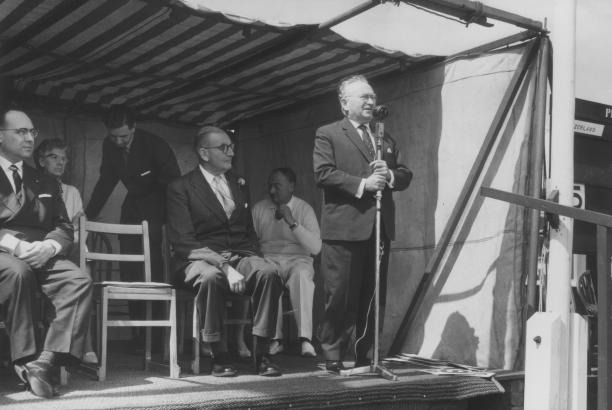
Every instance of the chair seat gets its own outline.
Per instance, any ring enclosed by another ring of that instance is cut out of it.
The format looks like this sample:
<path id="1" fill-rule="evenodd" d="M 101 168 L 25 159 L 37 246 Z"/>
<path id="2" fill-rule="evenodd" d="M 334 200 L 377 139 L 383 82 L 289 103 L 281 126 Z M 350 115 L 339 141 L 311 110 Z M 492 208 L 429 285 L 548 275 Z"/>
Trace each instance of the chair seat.
<path id="1" fill-rule="evenodd" d="M 171 288 L 172 286 L 166 283 L 156 282 L 132 282 L 110 281 L 104 281 L 102 282 L 95 282 L 94 285 L 97 286 L 108 286 L 128 288 L 157 288 L 155 289 L 164 288 Z"/>

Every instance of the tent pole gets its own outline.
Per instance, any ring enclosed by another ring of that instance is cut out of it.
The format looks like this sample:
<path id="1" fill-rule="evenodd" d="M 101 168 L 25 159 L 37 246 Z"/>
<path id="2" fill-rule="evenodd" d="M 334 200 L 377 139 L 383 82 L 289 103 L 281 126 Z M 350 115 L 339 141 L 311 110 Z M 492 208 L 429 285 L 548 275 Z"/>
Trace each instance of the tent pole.
<path id="1" fill-rule="evenodd" d="M 528 321 L 525 372 L 525 410 L 564 410 L 577 408 L 570 404 L 575 398 L 581 382 L 576 376 L 579 370 L 569 365 L 570 360 L 571 334 L 577 330 L 572 330 L 570 308 L 573 232 L 573 219 L 560 215 L 558 229 L 551 229 L 548 264 L 546 303 L 546 312 L 534 314 Z M 569 206 L 573 205 L 574 155 L 575 81 L 576 0 L 557 0 L 555 4 L 553 29 L 552 35 L 555 58 L 553 69 L 553 89 L 550 159 L 550 190 L 557 190 L 559 194 L 559 204 Z M 538 339 L 539 329 L 530 325 L 531 322 L 537 323 L 539 328 L 548 328 L 552 330 L 547 339 Z M 576 373 L 575 377 L 569 377 L 572 371 Z M 533 383 L 547 387 L 536 387 Z"/>
<path id="2" fill-rule="evenodd" d="M 349 10 L 318 25 L 318 30 L 329 28 L 339 24 L 349 19 L 370 9 L 380 4 L 380 2 L 376 0 L 369 0 Z"/>
<path id="3" fill-rule="evenodd" d="M 450 242 L 452 236 L 459 222 L 480 175 L 513 103 L 536 52 L 536 41 L 532 41 L 527 48 L 520 61 L 505 93 L 498 109 L 492 121 L 479 152 L 476 157 L 455 205 L 425 270 L 405 315 L 399 327 L 390 349 L 390 355 L 399 353 L 410 326 L 432 282 Z"/>
<path id="4" fill-rule="evenodd" d="M 549 53 L 550 40 L 546 37 L 542 37 L 540 45 L 538 72 L 534 102 L 534 114 L 531 132 L 533 140 L 531 177 L 529 191 L 529 195 L 536 198 L 540 198 L 542 189 L 542 173 L 544 149 L 546 114 L 546 105 L 548 77 Z M 525 321 L 536 311 L 537 268 L 539 251 L 539 235 L 540 215 L 538 210 L 529 210 L 530 215 L 528 263 L 527 302 L 525 313 Z"/>
<path id="5" fill-rule="evenodd" d="M 401 0 L 409 5 L 410 3 L 432 10 L 438 11 L 442 13 L 455 16 L 465 21 L 472 23 L 488 26 L 491 24 L 486 24 L 486 20 L 482 22 L 482 17 L 489 18 L 518 26 L 525 29 L 537 31 L 543 31 L 543 27 L 542 23 L 516 14 L 482 4 L 482 2 L 465 0 Z"/>

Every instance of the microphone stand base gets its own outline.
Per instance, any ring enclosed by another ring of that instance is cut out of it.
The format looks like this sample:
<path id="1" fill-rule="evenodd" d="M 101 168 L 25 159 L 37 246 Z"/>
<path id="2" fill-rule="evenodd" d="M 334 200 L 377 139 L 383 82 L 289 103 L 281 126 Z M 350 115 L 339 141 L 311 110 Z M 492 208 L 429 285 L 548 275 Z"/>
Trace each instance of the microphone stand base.
<path id="1" fill-rule="evenodd" d="M 369 366 L 364 366 L 356 367 L 351 369 L 341 370 L 339 375 L 348 377 L 350 376 L 364 374 L 374 374 L 378 375 L 387 380 L 394 381 L 398 381 L 398 376 L 390 370 L 384 366 L 380 364 L 375 365 L 373 364 Z"/>

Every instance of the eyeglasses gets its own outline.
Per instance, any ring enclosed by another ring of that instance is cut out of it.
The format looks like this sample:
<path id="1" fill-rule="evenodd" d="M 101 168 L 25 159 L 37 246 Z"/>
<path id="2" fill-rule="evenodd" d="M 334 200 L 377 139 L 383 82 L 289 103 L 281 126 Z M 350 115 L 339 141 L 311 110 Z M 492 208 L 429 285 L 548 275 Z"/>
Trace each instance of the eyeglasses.
<path id="1" fill-rule="evenodd" d="M 16 131 L 16 132 L 19 136 L 24 138 L 25 137 L 29 134 L 34 138 L 36 138 L 39 134 L 39 130 L 35 128 L 30 129 L 26 128 L 20 128 L 16 129 L 0 129 L 2 131 Z"/>
<path id="2" fill-rule="evenodd" d="M 206 147 L 208 146 L 204 146 L 201 148 L 210 149 L 217 149 L 221 151 L 225 154 L 227 154 L 230 149 L 234 152 L 235 146 L 234 142 L 230 144 L 223 144 L 216 146 L 212 146 Z"/>

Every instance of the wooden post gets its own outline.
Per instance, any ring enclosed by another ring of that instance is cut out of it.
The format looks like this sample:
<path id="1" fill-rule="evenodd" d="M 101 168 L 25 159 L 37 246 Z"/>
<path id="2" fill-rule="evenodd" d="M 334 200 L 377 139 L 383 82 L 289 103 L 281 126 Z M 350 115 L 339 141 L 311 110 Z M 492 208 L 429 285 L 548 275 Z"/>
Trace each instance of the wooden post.
<path id="1" fill-rule="evenodd" d="M 550 189 L 559 191 L 559 204 L 571 206 L 573 202 L 573 185 L 574 171 L 573 142 L 574 136 L 573 132 L 575 93 L 575 24 L 576 0 L 558 0 L 555 5 L 553 43 L 554 52 L 553 81 L 552 128 Z M 559 390 L 554 395 L 560 399 L 550 410 L 567 410 L 569 401 L 568 387 L 569 379 L 569 352 L 570 280 L 572 265 L 573 219 L 561 215 L 559 229 L 552 229 L 550 236 L 549 262 L 547 280 L 547 288 L 546 311 L 559 318 L 561 326 L 559 337 L 552 342 L 558 345 L 554 350 L 559 353 L 553 359 L 560 363 L 551 363 L 552 368 L 559 368 L 559 372 L 553 376 Z M 533 409 L 537 408 L 530 402 L 534 398 L 525 395 L 525 409 Z M 555 403 L 552 396 L 549 403 Z M 526 369 L 530 368 L 527 362 Z"/>

